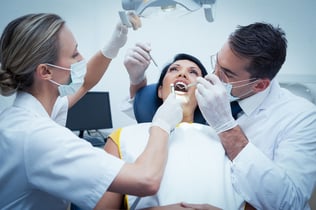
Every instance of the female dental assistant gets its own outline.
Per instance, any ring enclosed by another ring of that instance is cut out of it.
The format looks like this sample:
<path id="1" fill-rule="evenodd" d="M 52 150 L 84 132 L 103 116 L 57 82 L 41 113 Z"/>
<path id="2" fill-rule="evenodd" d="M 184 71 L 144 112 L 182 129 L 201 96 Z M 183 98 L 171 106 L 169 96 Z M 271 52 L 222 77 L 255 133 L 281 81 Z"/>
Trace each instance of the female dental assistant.
<path id="1" fill-rule="evenodd" d="M 13 105 L 0 113 L 0 152 L 1 156 L 0 173 L 1 180 L 0 197 L 0 209 L 66 209 L 71 202 L 84 209 L 98 209 L 104 202 L 103 195 L 107 190 L 117 192 L 134 194 L 140 196 L 151 195 L 157 191 L 161 180 L 167 156 L 167 148 L 169 133 L 182 118 L 182 110 L 180 104 L 171 95 L 156 113 L 155 118 L 149 129 L 149 143 L 140 157 L 133 163 L 126 163 L 97 148 L 92 147 L 90 143 L 80 139 L 68 129 L 56 122 L 51 117 L 59 119 L 62 107 L 73 105 L 82 95 L 96 83 L 105 70 L 91 70 L 99 64 L 105 69 L 126 41 L 126 33 L 120 33 L 123 26 L 118 26 L 115 30 L 110 43 L 94 56 L 88 64 L 88 71 L 85 75 L 86 63 L 77 49 L 77 44 L 73 35 L 62 18 L 54 14 L 39 13 L 22 16 L 10 22 L 3 31 L 0 42 L 0 57 L 1 61 L 0 78 L 0 93 L 6 97 L 18 92 Z M 59 98 L 60 95 L 67 95 L 75 92 L 73 96 Z M 81 86 L 83 76 L 86 75 L 84 84 Z"/>

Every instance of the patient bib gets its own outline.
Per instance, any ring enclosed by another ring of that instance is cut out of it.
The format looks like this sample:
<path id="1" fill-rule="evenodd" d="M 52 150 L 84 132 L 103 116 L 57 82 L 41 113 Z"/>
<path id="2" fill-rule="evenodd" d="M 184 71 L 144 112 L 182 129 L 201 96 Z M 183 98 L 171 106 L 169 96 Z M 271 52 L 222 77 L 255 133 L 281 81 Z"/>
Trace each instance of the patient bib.
<path id="1" fill-rule="evenodd" d="M 223 209 L 240 209 L 243 203 L 242 199 L 233 189 L 230 170 L 231 161 L 227 157 L 218 136 L 212 128 L 201 124 L 191 123 L 182 123 L 170 134 L 168 160 L 162 181 L 158 193 L 153 196 L 142 197 L 137 205 L 136 209 L 154 206 L 159 206 L 182 202 L 197 203 L 197 204 L 206 203 L 216 206 Z M 149 123 L 143 123 L 123 129 L 121 133 L 120 146 L 122 157 L 125 161 L 132 162 L 139 156 L 146 146 L 148 139 L 148 130 L 151 124 Z M 129 207 L 132 205 L 137 197 L 133 196 L 128 196 L 128 201 Z"/>

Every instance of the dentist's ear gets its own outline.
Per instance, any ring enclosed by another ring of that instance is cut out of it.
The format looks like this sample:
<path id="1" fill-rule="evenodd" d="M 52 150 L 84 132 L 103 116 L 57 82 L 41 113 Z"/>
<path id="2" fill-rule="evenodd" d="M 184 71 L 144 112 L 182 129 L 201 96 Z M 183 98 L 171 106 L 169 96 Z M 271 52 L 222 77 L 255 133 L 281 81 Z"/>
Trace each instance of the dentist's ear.
<path id="1" fill-rule="evenodd" d="M 263 91 L 269 86 L 271 81 L 269 80 L 271 79 L 265 78 L 261 78 L 263 79 L 258 79 L 258 81 L 257 81 L 255 86 L 254 87 L 254 92 L 257 93 Z"/>

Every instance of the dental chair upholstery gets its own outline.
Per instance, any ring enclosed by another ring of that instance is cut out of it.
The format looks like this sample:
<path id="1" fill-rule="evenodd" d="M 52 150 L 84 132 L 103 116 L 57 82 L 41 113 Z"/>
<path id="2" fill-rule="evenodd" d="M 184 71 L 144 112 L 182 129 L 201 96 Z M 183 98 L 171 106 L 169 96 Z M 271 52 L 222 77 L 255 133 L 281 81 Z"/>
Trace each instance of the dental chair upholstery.
<path id="1" fill-rule="evenodd" d="M 153 83 L 142 88 L 136 93 L 134 101 L 134 112 L 136 120 L 138 123 L 147 122 L 151 122 L 154 115 L 159 106 L 160 106 L 158 98 L 156 96 L 157 83 Z M 206 124 L 206 122 L 201 113 L 199 109 L 198 109 L 196 110 L 195 111 L 194 118 L 194 122 L 197 123 Z"/>

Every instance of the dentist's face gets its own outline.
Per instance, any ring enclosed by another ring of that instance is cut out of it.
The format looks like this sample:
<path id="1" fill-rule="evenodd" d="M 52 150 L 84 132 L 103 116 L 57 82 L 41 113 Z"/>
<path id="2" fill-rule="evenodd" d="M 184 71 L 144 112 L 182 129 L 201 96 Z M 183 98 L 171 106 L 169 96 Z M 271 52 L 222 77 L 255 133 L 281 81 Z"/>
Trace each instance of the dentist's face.
<path id="1" fill-rule="evenodd" d="M 193 62 L 188 60 L 179 60 L 171 64 L 167 71 L 162 83 L 162 86 L 160 86 L 158 92 L 158 96 L 164 100 L 167 98 L 171 91 L 170 85 L 173 84 L 175 88 L 175 92 L 177 96 L 181 101 L 183 100 L 185 106 L 190 106 L 194 109 L 196 108 L 197 104 L 195 96 L 195 91 L 196 87 L 194 86 L 187 89 L 185 87 L 189 84 L 196 82 L 197 77 L 201 77 L 202 75 L 201 69 Z"/>
<path id="2" fill-rule="evenodd" d="M 215 64 L 214 68 L 214 72 L 221 80 L 226 83 L 231 83 L 233 87 L 231 93 L 232 95 L 244 98 L 254 94 L 255 90 L 253 90 L 258 80 L 252 77 L 249 72 L 245 71 L 250 64 L 250 60 L 239 56 L 234 53 L 227 42 L 223 47 L 218 53 L 214 62 Z"/>

